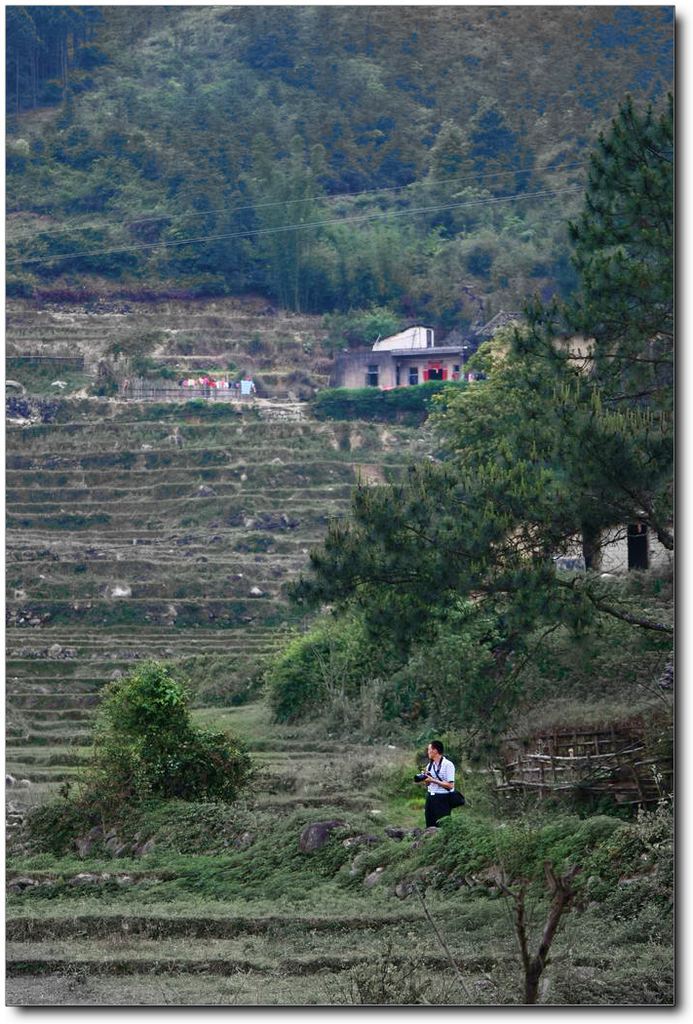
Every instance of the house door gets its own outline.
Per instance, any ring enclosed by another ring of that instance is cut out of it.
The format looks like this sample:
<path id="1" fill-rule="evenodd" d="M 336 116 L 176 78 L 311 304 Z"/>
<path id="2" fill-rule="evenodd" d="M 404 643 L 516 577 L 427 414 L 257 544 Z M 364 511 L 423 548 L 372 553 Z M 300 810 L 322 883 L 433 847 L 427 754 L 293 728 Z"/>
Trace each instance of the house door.
<path id="1" fill-rule="evenodd" d="M 447 370 L 439 363 L 429 363 L 428 369 L 424 373 L 424 379 L 431 380 L 442 381 L 447 379 Z"/>
<path id="2" fill-rule="evenodd" d="M 647 527 L 641 523 L 629 525 L 627 531 L 627 539 L 628 569 L 645 569 L 649 568 L 649 551 Z"/>

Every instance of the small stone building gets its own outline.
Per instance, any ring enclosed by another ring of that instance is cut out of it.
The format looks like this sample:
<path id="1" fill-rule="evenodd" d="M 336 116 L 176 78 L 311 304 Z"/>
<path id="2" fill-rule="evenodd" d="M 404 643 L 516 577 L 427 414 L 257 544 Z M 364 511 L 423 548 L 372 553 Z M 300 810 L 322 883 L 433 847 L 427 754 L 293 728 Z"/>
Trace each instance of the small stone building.
<path id="1" fill-rule="evenodd" d="M 377 341 L 371 349 L 362 349 L 344 353 L 337 358 L 330 383 L 334 387 L 360 388 L 370 386 L 382 389 L 420 384 L 430 380 L 462 380 L 467 346 L 460 344 L 449 346 L 436 346 L 433 328 L 417 325 L 397 334 Z"/>

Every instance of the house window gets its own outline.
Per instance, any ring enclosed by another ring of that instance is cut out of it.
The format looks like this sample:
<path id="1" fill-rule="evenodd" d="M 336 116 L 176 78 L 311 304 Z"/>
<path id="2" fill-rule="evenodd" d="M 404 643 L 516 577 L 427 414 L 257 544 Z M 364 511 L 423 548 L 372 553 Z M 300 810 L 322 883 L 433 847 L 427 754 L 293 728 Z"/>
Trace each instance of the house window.
<path id="1" fill-rule="evenodd" d="M 433 347 L 433 331 L 427 328 L 426 333 L 426 343 L 427 347 Z"/>
<path id="2" fill-rule="evenodd" d="M 378 372 L 379 368 L 377 364 L 372 365 L 368 365 L 368 370 L 366 376 L 366 386 L 378 387 Z"/>
<path id="3" fill-rule="evenodd" d="M 418 366 L 410 366 L 409 371 L 409 385 L 417 385 L 419 382 L 419 377 Z"/>
<path id="4" fill-rule="evenodd" d="M 401 382 L 400 377 L 400 366 L 398 363 L 396 366 L 396 386 L 400 386 Z"/>

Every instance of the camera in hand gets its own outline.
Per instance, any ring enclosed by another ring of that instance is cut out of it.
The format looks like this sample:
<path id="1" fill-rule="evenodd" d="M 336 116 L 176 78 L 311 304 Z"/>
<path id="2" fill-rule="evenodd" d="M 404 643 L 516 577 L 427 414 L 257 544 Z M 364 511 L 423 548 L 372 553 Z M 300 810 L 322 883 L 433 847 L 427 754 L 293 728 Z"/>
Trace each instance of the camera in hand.
<path id="1" fill-rule="evenodd" d="M 415 775 L 414 780 L 416 782 L 423 782 L 426 778 L 427 773 L 425 772 L 420 772 Z"/>

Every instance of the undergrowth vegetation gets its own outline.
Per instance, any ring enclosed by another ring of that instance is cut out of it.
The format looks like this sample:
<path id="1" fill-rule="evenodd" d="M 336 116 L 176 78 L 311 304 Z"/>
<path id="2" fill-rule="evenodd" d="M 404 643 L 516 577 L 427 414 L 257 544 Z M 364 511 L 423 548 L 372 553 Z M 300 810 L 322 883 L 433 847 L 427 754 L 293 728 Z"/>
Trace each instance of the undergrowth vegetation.
<path id="1" fill-rule="evenodd" d="M 390 633 L 375 634 L 357 610 L 319 616 L 305 633 L 298 634 L 271 659 L 264 676 L 272 710 L 279 723 L 322 718 L 336 735 L 384 736 L 400 728 L 425 732 L 460 730 L 466 753 L 486 761 L 497 756 L 498 743 L 508 730 L 521 734 L 551 727 L 596 726 L 643 716 L 652 722 L 652 744 L 657 744 L 670 734 L 671 697 L 656 684 L 672 653 L 669 634 L 634 629 L 628 623 L 609 617 L 597 617 L 586 627 L 537 630 L 528 636 L 525 648 L 533 655 L 512 657 L 504 678 L 499 678 L 497 668 L 502 639 L 499 621 L 476 614 L 472 605 L 463 602 L 435 623 L 427 635 L 416 642 L 398 644 Z M 666 620 L 671 616 L 671 575 L 659 569 L 610 586 L 622 605 L 635 613 L 647 611 Z"/>
<path id="2" fill-rule="evenodd" d="M 75 825 L 117 822 L 130 815 L 134 806 L 147 799 L 201 801 L 233 801 L 250 778 L 252 765 L 243 746 L 220 731 L 194 726 L 189 717 L 189 694 L 162 663 L 144 662 L 130 675 L 111 683 L 105 688 L 95 724 L 93 752 L 75 798 L 67 792 L 64 800 L 47 804 L 37 811 L 36 827 L 46 829 L 53 844 L 75 838 Z"/>
<path id="3" fill-rule="evenodd" d="M 515 948 L 508 893 L 524 887 L 536 942 L 549 905 L 544 879 L 547 862 L 559 874 L 577 864 L 574 907 L 561 924 L 545 979 L 542 1000 L 566 1004 L 578 993 L 583 1002 L 610 1002 L 614 992 L 637 1002 L 667 1003 L 672 997 L 671 939 L 673 880 L 671 803 L 663 798 L 655 809 L 627 819 L 617 814 L 578 813 L 539 802 L 499 803 L 490 774 L 467 763 L 463 733 L 445 735 L 446 749 L 456 762 L 468 805 L 445 820 L 434 835 L 422 832 L 422 795 L 412 781 L 423 739 L 356 747 L 354 738 L 340 744 L 323 719 L 304 724 L 272 725 L 262 705 L 251 704 L 225 711 L 195 711 L 195 721 L 232 723 L 253 751 L 254 784 L 239 791 L 234 801 L 167 798 L 153 792 L 122 804 L 107 821 L 69 797 L 32 813 L 23 850 L 11 856 L 11 877 L 32 881 L 9 894 L 11 926 L 71 934 L 71 917 L 80 914 L 78 925 L 110 933 L 109 921 L 125 920 L 161 936 L 162 958 L 171 932 L 193 934 L 252 927 L 258 947 L 256 964 L 291 961 L 313 955 L 321 973 L 291 1000 L 382 1005 L 445 999 L 451 1003 L 520 1003 L 522 970 Z M 139 720 L 185 706 L 176 682 L 159 667 L 149 681 L 157 697 L 129 699 L 127 684 L 113 711 L 126 732 L 134 706 Z M 444 954 L 429 961 L 420 946 L 428 929 L 422 900 L 454 956 L 460 976 Z M 317 849 L 303 850 L 299 838 L 318 821 L 329 824 L 330 833 Z"/>
<path id="4" fill-rule="evenodd" d="M 316 419 L 353 420 L 408 423 L 415 424 L 423 422 L 429 413 L 433 397 L 465 388 L 465 383 L 431 381 L 414 386 L 400 387 L 390 390 L 382 390 L 374 387 L 356 388 L 331 388 L 320 391 L 312 401 L 312 411 Z"/>

